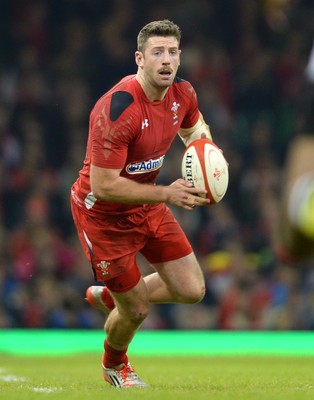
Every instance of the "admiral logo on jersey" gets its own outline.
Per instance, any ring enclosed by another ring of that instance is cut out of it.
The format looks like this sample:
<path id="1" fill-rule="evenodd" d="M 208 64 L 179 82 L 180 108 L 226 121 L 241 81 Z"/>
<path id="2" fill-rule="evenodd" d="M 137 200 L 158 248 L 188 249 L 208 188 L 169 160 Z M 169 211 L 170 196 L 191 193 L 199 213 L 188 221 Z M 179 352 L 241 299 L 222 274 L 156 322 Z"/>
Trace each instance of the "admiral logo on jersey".
<path id="1" fill-rule="evenodd" d="M 165 155 L 164 155 L 154 160 L 151 159 L 147 161 L 143 161 L 135 163 L 128 164 L 126 167 L 126 171 L 130 174 L 139 174 L 153 171 L 158 170 L 162 166 Z"/>

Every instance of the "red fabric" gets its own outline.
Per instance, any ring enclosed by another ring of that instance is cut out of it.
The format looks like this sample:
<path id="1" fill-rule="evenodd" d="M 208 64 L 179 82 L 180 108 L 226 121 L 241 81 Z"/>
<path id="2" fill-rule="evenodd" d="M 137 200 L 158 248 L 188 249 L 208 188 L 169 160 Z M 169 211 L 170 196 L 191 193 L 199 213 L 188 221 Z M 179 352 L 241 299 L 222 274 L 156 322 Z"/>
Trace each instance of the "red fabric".
<path id="1" fill-rule="evenodd" d="M 136 285 L 140 277 L 140 273 L 136 261 L 136 257 L 139 252 L 151 263 L 161 263 L 181 258 L 193 252 L 191 246 L 184 232 L 170 210 L 164 203 L 152 205 L 144 205 L 139 212 L 126 216 L 108 216 L 102 219 L 93 218 L 88 215 L 74 202 L 72 197 L 72 213 L 81 243 L 87 257 L 91 262 L 95 278 L 98 282 L 104 282 L 110 290 L 120 292 L 127 291 Z M 117 277 L 121 277 L 114 281 Z"/>
<path id="2" fill-rule="evenodd" d="M 111 90 L 100 98 L 91 113 L 88 143 L 84 166 L 80 172 L 80 176 L 72 188 L 72 195 L 83 209 L 90 214 L 102 218 L 104 213 L 116 214 L 129 213 L 142 208 L 137 205 L 122 204 L 97 200 L 91 196 L 90 177 L 90 164 L 103 168 L 121 169 L 121 176 L 143 183 L 155 183 L 165 156 L 177 134 L 180 127 L 187 128 L 194 126 L 199 118 L 198 104 L 195 92 L 190 83 L 185 81 L 175 82 L 170 86 L 166 95 L 162 101 L 149 102 L 134 74 L 125 78 L 121 81 Z M 128 92 L 135 99 L 121 114 L 116 120 L 111 121 L 110 114 L 112 95 L 118 92 Z"/>
<path id="3" fill-rule="evenodd" d="M 121 364 L 125 364 L 125 366 L 128 362 L 128 358 L 126 354 L 127 350 L 127 348 L 124 350 L 116 350 L 111 347 L 107 342 L 105 339 L 104 344 L 104 346 L 105 352 L 103 356 L 103 365 L 107 368 L 113 368 Z"/>

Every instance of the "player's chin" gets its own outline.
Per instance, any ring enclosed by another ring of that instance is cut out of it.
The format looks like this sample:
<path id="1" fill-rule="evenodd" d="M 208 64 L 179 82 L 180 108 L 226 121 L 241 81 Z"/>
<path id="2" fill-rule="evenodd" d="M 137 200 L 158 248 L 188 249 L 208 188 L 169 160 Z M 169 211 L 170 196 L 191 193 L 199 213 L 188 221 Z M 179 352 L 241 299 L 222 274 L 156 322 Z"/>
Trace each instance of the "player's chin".
<path id="1" fill-rule="evenodd" d="M 174 78 L 175 77 L 171 76 L 169 77 L 159 77 L 158 82 L 158 86 L 163 87 L 167 87 L 171 86 L 172 82 L 173 84 Z"/>

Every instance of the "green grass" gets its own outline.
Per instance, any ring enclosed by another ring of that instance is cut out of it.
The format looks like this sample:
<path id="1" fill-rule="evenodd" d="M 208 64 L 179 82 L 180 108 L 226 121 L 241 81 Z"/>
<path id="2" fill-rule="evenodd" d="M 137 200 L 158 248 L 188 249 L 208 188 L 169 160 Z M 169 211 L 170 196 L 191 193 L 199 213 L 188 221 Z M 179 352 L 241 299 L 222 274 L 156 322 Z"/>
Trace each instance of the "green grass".
<path id="1" fill-rule="evenodd" d="M 63 331 L 19 330 L 0 330 L 0 398 L 11 400 L 35 400 L 40 399 L 59 400 L 147 400 L 261 400 L 301 400 L 314 399 L 314 332 L 226 332 L 210 331 L 206 332 L 190 331 L 175 332 L 171 331 L 139 331 L 129 349 L 130 359 L 142 379 L 149 384 L 150 388 L 117 389 L 112 387 L 103 380 L 100 365 L 100 360 L 104 337 L 104 331 L 83 331 L 67 330 Z"/>
<path id="2" fill-rule="evenodd" d="M 233 400 L 261 399 L 274 400 L 301 400 L 314 398 L 314 357 L 292 356 L 142 356 L 131 356 L 131 361 L 141 378 L 150 384 L 150 388 L 117 389 L 110 386 L 102 379 L 100 364 L 100 354 L 90 353 L 81 355 L 49 356 L 50 357 L 0 354 L 0 392 L 1 398 L 9 400 L 35 400 L 39 399 L 60 400 L 83 400 L 126 399 L 139 400 L 144 399 L 155 400 L 220 400 L 224 399 Z"/>

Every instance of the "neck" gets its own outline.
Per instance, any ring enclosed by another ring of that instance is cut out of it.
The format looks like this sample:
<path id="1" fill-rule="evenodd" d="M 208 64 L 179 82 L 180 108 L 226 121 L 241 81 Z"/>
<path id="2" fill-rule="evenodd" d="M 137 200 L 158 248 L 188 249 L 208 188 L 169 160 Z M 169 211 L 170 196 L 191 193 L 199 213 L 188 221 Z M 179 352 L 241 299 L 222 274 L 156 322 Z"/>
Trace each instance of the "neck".
<path id="1" fill-rule="evenodd" d="M 153 102 L 155 101 L 159 101 L 163 100 L 168 90 L 168 87 L 160 88 L 152 86 L 147 80 L 145 80 L 141 73 L 138 70 L 136 77 L 137 80 L 141 86 L 148 100 Z"/>

